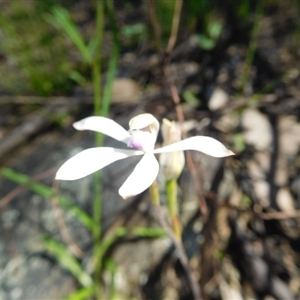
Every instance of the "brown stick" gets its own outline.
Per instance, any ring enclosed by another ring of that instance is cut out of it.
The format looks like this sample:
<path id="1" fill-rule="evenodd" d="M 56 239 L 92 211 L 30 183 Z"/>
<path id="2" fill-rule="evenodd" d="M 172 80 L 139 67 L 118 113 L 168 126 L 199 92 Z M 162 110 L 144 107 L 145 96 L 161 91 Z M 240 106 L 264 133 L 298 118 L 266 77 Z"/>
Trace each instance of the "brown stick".
<path id="1" fill-rule="evenodd" d="M 51 198 L 52 204 L 55 211 L 56 212 L 55 217 L 60 230 L 61 235 L 65 243 L 68 247 L 71 252 L 78 258 L 82 258 L 84 254 L 82 250 L 77 245 L 73 240 L 68 230 L 63 218 L 61 209 L 59 205 L 58 198 L 57 196 Z M 58 181 L 54 180 L 53 182 L 52 189 L 58 193 Z"/>
<path id="2" fill-rule="evenodd" d="M 53 97 L 28 96 L 9 96 L 3 95 L 5 96 L 0 96 L 0 105 L 7 105 L 16 104 L 20 105 L 29 104 L 37 104 L 46 105 L 50 104 L 54 106 L 59 105 L 64 105 L 71 106 L 75 104 L 92 104 L 93 102 L 93 98 L 89 96 L 81 97 L 65 97 L 61 96 Z"/>
<path id="3" fill-rule="evenodd" d="M 48 104 L 44 107 L 32 113 L 25 116 L 22 120 L 18 126 L 13 129 L 0 140 L 0 160 L 8 153 L 18 146 L 24 142 L 31 136 L 37 133 L 48 126 L 53 123 L 53 114 L 73 114 L 73 112 L 79 109 L 78 105 L 70 105 L 56 106 L 57 102 L 53 102 L 55 103 Z"/>
<path id="4" fill-rule="evenodd" d="M 207 205 L 204 196 L 203 198 L 203 193 L 201 187 L 199 183 L 198 176 L 192 157 L 190 151 L 186 151 L 186 156 L 188 167 L 190 171 L 196 192 L 197 196 L 199 200 L 199 205 L 202 215 L 206 218 L 208 211 Z M 170 77 L 171 76 L 166 76 L 169 80 L 170 87 L 173 100 L 176 106 L 176 111 L 179 122 L 181 125 L 183 124 L 185 119 L 184 116 L 181 105 L 180 104 L 180 100 L 177 88 L 176 88 L 174 83 Z M 182 131 L 182 136 L 184 139 L 187 138 L 186 132 Z"/>
<path id="5" fill-rule="evenodd" d="M 150 21 L 152 25 L 154 33 L 155 47 L 156 45 L 157 51 L 161 51 L 161 28 L 157 20 L 156 13 L 156 5 L 155 0 L 149 0 L 149 9 Z"/>
<path id="6" fill-rule="evenodd" d="M 170 37 L 168 43 L 165 60 L 163 66 L 163 72 L 167 81 L 169 85 L 173 100 L 175 104 L 177 116 L 180 124 L 182 126 L 184 122 L 184 116 L 182 108 L 180 104 L 180 98 L 176 87 L 170 75 L 169 64 L 170 66 L 170 58 L 177 39 L 179 25 L 182 6 L 183 0 L 176 0 L 175 6 Z M 180 261 L 185 270 L 189 280 L 194 299 L 197 300 L 201 299 L 201 294 L 199 286 L 193 275 L 191 270 L 189 264 L 188 258 L 185 252 L 185 250 L 181 241 L 177 239 L 173 232 L 169 227 L 165 220 L 162 212 L 160 206 L 156 206 L 160 222 L 162 226 L 167 232 L 173 241 L 174 245 L 178 252 Z M 200 198 L 200 208 L 203 215 L 207 215 L 207 209 L 205 200 L 203 199 L 200 187 L 198 184 L 196 171 L 191 157 L 190 152 L 186 152 L 187 160 L 190 171 L 196 188 L 197 194 Z M 186 132 L 183 132 L 183 137 L 186 138 Z"/>
<path id="7" fill-rule="evenodd" d="M 173 101 L 174 102 L 178 120 L 181 126 L 183 125 L 185 119 L 183 111 L 180 103 L 180 99 L 178 91 L 170 75 L 170 71 L 169 69 L 171 53 L 175 45 L 177 38 L 179 24 L 181 11 L 182 7 L 182 0 L 178 0 L 175 5 L 171 34 L 169 39 L 167 51 L 163 67 L 163 72 L 166 78 L 169 85 Z M 205 219 L 206 215 L 207 217 L 208 211 L 207 205 L 199 182 L 197 172 L 190 152 L 186 150 L 186 156 L 188 167 L 190 171 L 195 189 L 197 196 L 199 200 L 199 204 L 200 210 Z M 182 131 L 182 138 L 187 138 L 186 132 Z"/>

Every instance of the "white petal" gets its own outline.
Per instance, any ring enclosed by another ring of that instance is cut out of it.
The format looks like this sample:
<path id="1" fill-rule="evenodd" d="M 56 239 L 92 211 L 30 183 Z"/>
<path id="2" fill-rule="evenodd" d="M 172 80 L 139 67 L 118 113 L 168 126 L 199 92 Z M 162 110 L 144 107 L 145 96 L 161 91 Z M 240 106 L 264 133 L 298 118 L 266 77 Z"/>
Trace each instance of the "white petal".
<path id="1" fill-rule="evenodd" d="M 88 117 L 73 124 L 74 128 L 78 130 L 90 130 L 100 132 L 122 142 L 127 143 L 130 137 L 130 134 L 121 126 L 113 120 L 105 117 L 93 116 L 92 117 Z"/>
<path id="2" fill-rule="evenodd" d="M 147 189 L 155 180 L 158 174 L 159 170 L 159 166 L 158 162 L 155 157 L 152 153 L 146 153 L 142 158 L 133 171 L 118 191 L 123 200 L 141 193 Z"/>
<path id="3" fill-rule="evenodd" d="M 58 171 L 56 175 L 56 179 L 61 180 L 74 180 L 79 179 L 97 171 L 110 164 L 114 162 L 131 156 L 144 154 L 144 151 L 131 150 L 127 150 L 117 149 L 109 147 L 97 147 L 84 150 L 71 158 L 64 163 Z"/>
<path id="4" fill-rule="evenodd" d="M 160 153 L 177 151 L 190 150 L 194 150 L 199 151 L 214 157 L 224 157 L 229 156 L 235 154 L 230 150 L 229 150 L 220 142 L 213 138 L 204 136 L 194 136 L 173 144 L 154 150 L 153 153 Z"/>

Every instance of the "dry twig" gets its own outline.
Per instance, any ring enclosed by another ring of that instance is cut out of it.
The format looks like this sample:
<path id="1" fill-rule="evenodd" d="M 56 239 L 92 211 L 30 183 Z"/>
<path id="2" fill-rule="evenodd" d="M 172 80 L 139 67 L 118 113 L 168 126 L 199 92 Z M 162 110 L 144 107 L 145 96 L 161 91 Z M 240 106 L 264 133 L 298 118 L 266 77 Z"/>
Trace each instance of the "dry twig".
<path id="1" fill-rule="evenodd" d="M 20 186 L 18 186 L 18 187 L 9 192 L 8 194 L 0 199 L 0 210 L 4 208 L 20 193 L 25 190 L 26 190 L 26 187 Z M 56 173 L 57 172 L 57 168 L 52 168 L 48 170 L 33 177 L 32 178 L 33 181 L 39 181 L 44 179 Z"/>
<path id="2" fill-rule="evenodd" d="M 176 3 L 175 8 L 172 25 L 171 36 L 170 36 L 166 55 L 163 67 L 163 72 L 167 81 L 169 85 L 173 101 L 175 105 L 178 120 L 182 127 L 185 119 L 182 108 L 180 103 L 180 99 L 178 91 L 170 75 L 170 62 L 171 54 L 175 45 L 177 39 L 178 29 L 180 17 L 182 6 L 182 0 L 178 0 Z M 186 150 L 186 155 L 188 167 L 190 171 L 196 192 L 197 196 L 199 200 L 199 206 L 202 214 L 204 218 L 208 215 L 208 210 L 207 206 L 201 187 L 199 183 L 199 178 L 190 152 Z M 183 138 L 187 138 L 186 132 L 183 130 L 182 135 Z"/>
<path id="3" fill-rule="evenodd" d="M 61 235 L 65 243 L 68 247 L 71 252 L 78 258 L 82 258 L 84 254 L 82 250 L 77 245 L 73 240 L 68 230 L 63 218 L 61 209 L 59 205 L 57 196 L 56 196 L 51 199 L 53 207 L 56 213 L 55 212 L 55 217 L 60 230 Z M 54 180 L 52 187 L 55 192 L 58 193 L 58 181 Z"/>

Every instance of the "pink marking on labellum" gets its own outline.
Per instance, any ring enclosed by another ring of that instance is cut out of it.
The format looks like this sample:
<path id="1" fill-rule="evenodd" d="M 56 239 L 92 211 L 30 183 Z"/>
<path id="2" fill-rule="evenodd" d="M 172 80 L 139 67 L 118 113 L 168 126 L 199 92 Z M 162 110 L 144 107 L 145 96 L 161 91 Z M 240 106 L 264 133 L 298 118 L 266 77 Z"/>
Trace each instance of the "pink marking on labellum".
<path id="1" fill-rule="evenodd" d="M 128 147 L 140 150 L 143 150 L 143 146 L 142 145 L 139 141 L 132 139 L 131 139 L 128 144 Z"/>

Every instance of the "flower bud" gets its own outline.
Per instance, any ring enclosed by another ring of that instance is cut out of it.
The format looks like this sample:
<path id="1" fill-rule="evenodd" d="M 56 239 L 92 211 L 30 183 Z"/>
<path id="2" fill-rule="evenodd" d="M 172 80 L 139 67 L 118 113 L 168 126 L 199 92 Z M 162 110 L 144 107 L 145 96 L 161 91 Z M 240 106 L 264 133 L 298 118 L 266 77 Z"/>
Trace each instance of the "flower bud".
<path id="1" fill-rule="evenodd" d="M 180 175 L 183 169 L 185 162 L 184 154 L 183 151 L 176 151 L 178 152 L 165 153 L 161 153 L 159 161 L 160 161 L 160 165 L 166 181 L 173 179 L 177 179 Z M 163 146 L 169 145 L 181 141 L 181 131 L 178 125 L 173 121 L 172 122 L 166 119 L 163 119 L 162 128 L 162 132 L 164 143 L 163 141 Z"/>

